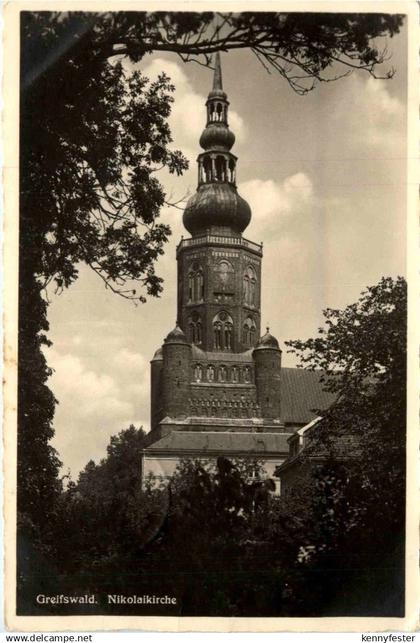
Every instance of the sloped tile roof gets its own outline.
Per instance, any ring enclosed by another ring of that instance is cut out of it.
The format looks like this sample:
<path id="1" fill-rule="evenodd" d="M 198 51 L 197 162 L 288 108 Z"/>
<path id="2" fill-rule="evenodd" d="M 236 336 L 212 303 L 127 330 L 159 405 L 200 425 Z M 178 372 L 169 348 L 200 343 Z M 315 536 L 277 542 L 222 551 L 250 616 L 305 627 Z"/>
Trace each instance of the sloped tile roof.
<path id="1" fill-rule="evenodd" d="M 323 390 L 323 385 L 320 381 L 323 372 L 318 371 L 311 371 L 295 368 L 281 368 L 281 418 L 282 422 L 287 423 L 300 424 L 309 422 L 319 415 L 319 411 L 328 408 L 334 401 L 334 395 Z"/>
<path id="2" fill-rule="evenodd" d="M 264 454 L 286 455 L 288 451 L 288 439 L 290 433 L 271 433 L 210 432 L 174 431 L 144 449 L 149 454 L 158 454 L 168 451 L 175 453 L 190 454 L 197 451 L 202 455 L 206 453 L 210 455 L 219 454 L 247 454 L 252 453 L 256 456 Z"/>
<path id="3" fill-rule="evenodd" d="M 361 440 L 360 436 L 353 433 L 338 435 L 333 437 L 328 446 L 317 439 L 317 432 L 321 424 L 319 423 L 313 427 L 313 436 L 305 446 L 299 450 L 297 454 L 287 458 L 276 470 L 279 476 L 286 471 L 289 471 L 301 466 L 304 463 L 312 462 L 319 463 L 326 462 L 331 455 L 337 460 L 346 461 L 350 461 L 358 458 L 362 455 Z"/>

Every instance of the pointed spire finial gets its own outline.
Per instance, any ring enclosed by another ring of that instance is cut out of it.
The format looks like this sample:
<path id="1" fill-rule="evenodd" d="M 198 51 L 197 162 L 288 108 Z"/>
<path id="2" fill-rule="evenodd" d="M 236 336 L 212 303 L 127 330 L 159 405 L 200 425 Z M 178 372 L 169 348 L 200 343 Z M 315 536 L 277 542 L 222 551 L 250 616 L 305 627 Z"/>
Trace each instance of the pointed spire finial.
<path id="1" fill-rule="evenodd" d="M 217 51 L 215 54 L 215 65 L 213 83 L 213 91 L 216 90 L 223 90 L 222 75 L 221 66 L 220 53 Z"/>
<path id="2" fill-rule="evenodd" d="M 267 334 L 269 334 L 270 330 L 269 325 L 268 326 L 267 324 L 266 329 Z"/>

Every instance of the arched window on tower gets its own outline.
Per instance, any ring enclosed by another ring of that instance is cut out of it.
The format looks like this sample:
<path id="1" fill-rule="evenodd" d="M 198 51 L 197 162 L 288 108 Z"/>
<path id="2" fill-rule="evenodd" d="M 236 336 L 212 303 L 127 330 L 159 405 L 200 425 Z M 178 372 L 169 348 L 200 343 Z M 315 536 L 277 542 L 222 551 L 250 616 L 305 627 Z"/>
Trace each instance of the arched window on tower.
<path id="1" fill-rule="evenodd" d="M 212 165 L 211 160 L 212 159 L 207 156 L 206 156 L 203 161 L 203 166 L 205 178 L 205 182 L 211 182 L 212 178 Z"/>
<path id="2" fill-rule="evenodd" d="M 223 259 L 213 266 L 213 290 L 216 300 L 223 301 L 226 296 L 233 296 L 235 289 L 235 274 L 233 265 L 227 260 Z"/>
<path id="3" fill-rule="evenodd" d="M 235 178 L 236 180 L 235 173 L 235 163 L 233 159 L 231 158 L 229 161 L 229 181 L 233 183 L 235 183 Z"/>
<path id="4" fill-rule="evenodd" d="M 214 317 L 213 321 L 214 343 L 215 350 L 222 350 L 231 351 L 233 348 L 233 321 L 230 315 L 226 311 L 221 311 Z"/>
<path id="5" fill-rule="evenodd" d="M 257 278 L 255 270 L 252 266 L 248 266 L 244 274 L 243 283 L 243 295 L 244 303 L 248 305 L 255 306 L 257 302 Z"/>
<path id="6" fill-rule="evenodd" d="M 201 302 L 204 297 L 204 275 L 201 266 L 194 262 L 190 268 L 188 275 L 188 298 L 189 302 Z"/>
<path id="7" fill-rule="evenodd" d="M 231 263 L 227 260 L 224 259 L 219 262 L 218 266 L 218 270 L 221 282 L 226 282 L 228 279 L 229 273 L 233 273 L 233 267 Z"/>
<path id="8" fill-rule="evenodd" d="M 255 344 L 256 334 L 256 328 L 255 324 L 253 324 L 250 329 L 249 336 L 249 340 L 250 346 L 253 346 Z"/>
<path id="9" fill-rule="evenodd" d="M 256 324 L 254 320 L 249 316 L 245 321 L 243 325 L 242 340 L 244 345 L 248 347 L 252 347 L 255 343 L 256 335 Z"/>
<path id="10" fill-rule="evenodd" d="M 194 277 L 194 273 L 190 271 L 188 275 L 188 300 L 191 301 L 192 301 L 193 297 L 193 287 Z"/>
<path id="11" fill-rule="evenodd" d="M 249 279 L 248 275 L 245 273 L 243 281 L 243 297 L 244 303 L 248 303 L 249 297 L 249 289 L 250 291 Z"/>
<path id="12" fill-rule="evenodd" d="M 204 277 L 201 268 L 196 272 L 195 277 L 195 301 L 199 301 L 203 300 L 204 294 Z"/>
<path id="13" fill-rule="evenodd" d="M 188 324 L 188 339 L 192 342 L 194 342 L 195 329 L 195 325 L 193 321 L 189 317 Z"/>
<path id="14" fill-rule="evenodd" d="M 189 339 L 190 343 L 199 344 L 202 342 L 202 324 L 200 316 L 195 310 L 188 319 L 188 323 Z"/>
<path id="15" fill-rule="evenodd" d="M 202 340 L 202 326 L 200 318 L 196 323 L 196 332 L 197 344 L 201 344 Z"/>
<path id="16" fill-rule="evenodd" d="M 219 181 L 226 181 L 227 177 L 226 176 L 226 160 L 223 156 L 219 155 L 218 155 L 215 160 L 216 174 L 216 180 Z"/>
<path id="17" fill-rule="evenodd" d="M 232 340 L 233 326 L 231 323 L 227 322 L 224 327 L 224 341 L 225 347 L 228 351 L 232 349 Z"/>
<path id="18" fill-rule="evenodd" d="M 226 367 L 223 365 L 222 364 L 219 368 L 219 372 L 218 373 L 219 377 L 218 378 L 220 382 L 225 382 L 226 380 Z"/>
<path id="19" fill-rule="evenodd" d="M 217 103 L 217 109 L 216 107 L 217 113 L 217 117 L 216 117 L 218 121 L 222 121 L 223 117 L 223 107 L 221 103 Z"/>
<path id="20" fill-rule="evenodd" d="M 211 102 L 209 106 L 209 113 L 210 121 L 213 122 L 215 121 L 217 117 L 216 112 L 216 106 L 214 102 Z"/>
<path id="21" fill-rule="evenodd" d="M 203 372 L 202 367 L 200 364 L 196 364 L 194 370 L 194 379 L 196 382 L 200 382 L 202 379 Z"/>
<path id="22" fill-rule="evenodd" d="M 216 350 L 221 350 L 222 348 L 222 326 L 221 322 L 217 321 L 213 323 L 214 333 L 214 346 Z"/>

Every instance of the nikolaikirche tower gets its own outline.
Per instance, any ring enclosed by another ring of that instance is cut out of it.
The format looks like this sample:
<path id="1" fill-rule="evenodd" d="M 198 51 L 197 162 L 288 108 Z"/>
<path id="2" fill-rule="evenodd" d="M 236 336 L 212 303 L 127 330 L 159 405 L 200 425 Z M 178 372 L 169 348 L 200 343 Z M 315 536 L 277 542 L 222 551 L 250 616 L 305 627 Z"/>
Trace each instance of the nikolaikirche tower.
<path id="1" fill-rule="evenodd" d="M 206 102 L 207 124 L 200 138 L 201 152 L 198 157 L 198 190 L 188 202 L 183 217 L 183 224 L 192 237 L 181 240 L 177 248 L 178 280 L 177 325 L 168 335 L 151 362 L 151 429 L 148 445 L 143 454 L 143 475 L 149 471 L 167 476 L 173 472 L 177 461 L 184 457 L 209 458 L 219 456 L 263 458 L 268 462 L 268 474 L 285 459 L 288 450 L 287 439 L 303 422 L 285 422 L 282 412 L 281 353 L 278 342 L 268 331 L 260 338 L 261 316 L 260 311 L 262 246 L 246 239 L 242 236 L 251 219 L 251 206 L 238 194 L 236 182 L 237 157 L 231 152 L 236 137 L 229 128 L 228 117 L 229 102 L 223 89 L 220 56 L 216 54 L 213 87 Z"/>

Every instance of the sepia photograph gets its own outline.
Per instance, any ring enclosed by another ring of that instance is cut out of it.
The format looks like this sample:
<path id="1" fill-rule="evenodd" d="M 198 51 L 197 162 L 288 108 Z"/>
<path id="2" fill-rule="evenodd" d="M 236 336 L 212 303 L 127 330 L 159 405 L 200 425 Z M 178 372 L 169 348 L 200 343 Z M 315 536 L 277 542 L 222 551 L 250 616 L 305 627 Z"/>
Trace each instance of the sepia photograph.
<path id="1" fill-rule="evenodd" d="M 15 528 L 15 616 L 36 617 L 92 616 L 273 618 L 374 617 L 404 619 L 407 615 L 406 529 L 407 385 L 407 216 L 408 20 L 404 11 L 354 11 L 339 4 L 327 10 L 283 10 L 279 2 L 264 11 L 242 3 L 225 13 L 215 4 L 196 11 L 100 7 L 99 11 L 57 3 L 58 10 L 26 7 L 19 12 L 19 143 L 18 326 Z"/>

